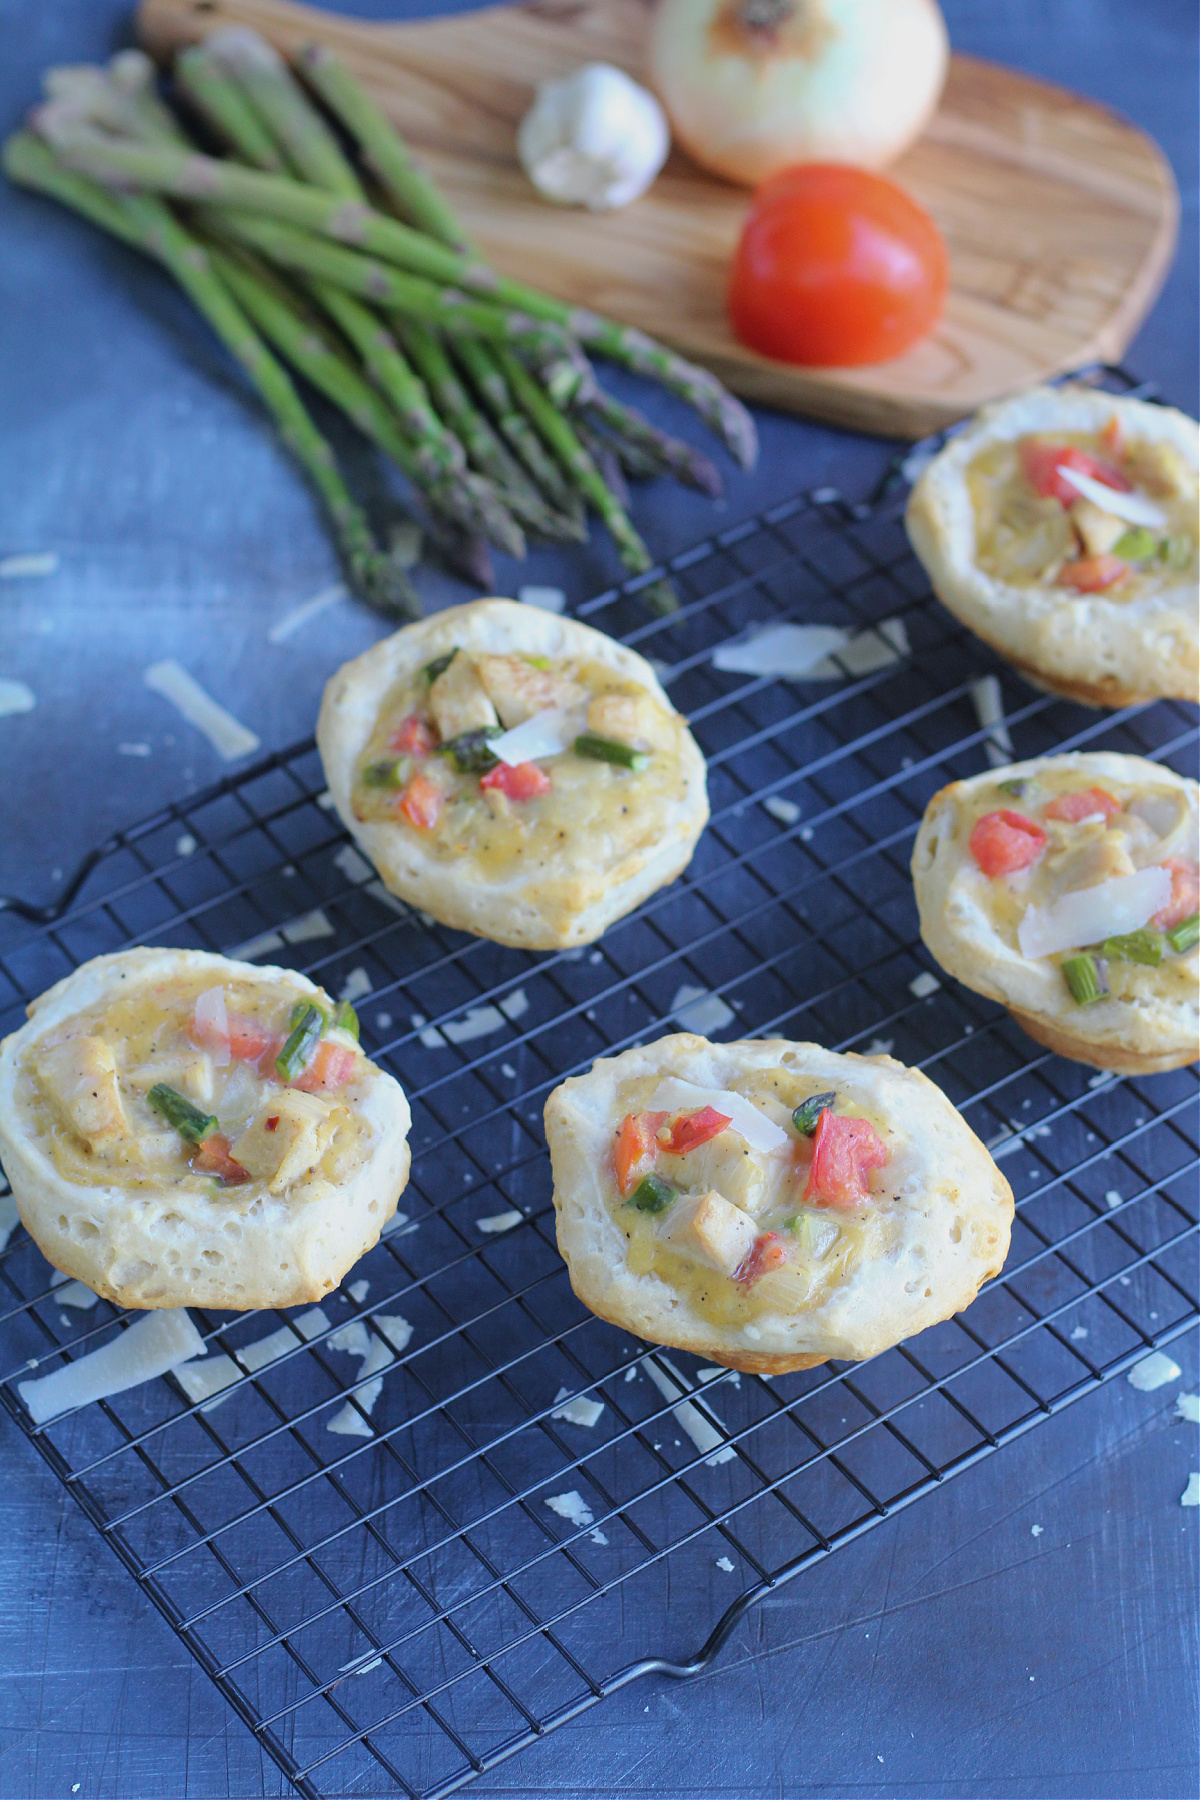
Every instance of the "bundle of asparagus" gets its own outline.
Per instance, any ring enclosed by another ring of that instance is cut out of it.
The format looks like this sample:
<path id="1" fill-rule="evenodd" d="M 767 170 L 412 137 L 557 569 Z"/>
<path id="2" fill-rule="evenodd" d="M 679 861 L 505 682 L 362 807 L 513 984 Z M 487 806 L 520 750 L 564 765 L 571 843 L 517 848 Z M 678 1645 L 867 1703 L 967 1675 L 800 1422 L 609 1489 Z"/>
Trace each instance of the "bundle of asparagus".
<path id="1" fill-rule="evenodd" d="M 692 404 L 744 467 L 757 455 L 753 422 L 715 378 L 637 331 L 495 274 L 468 243 L 456 219 L 383 113 L 330 51 L 314 45 L 301 52 L 294 73 L 263 38 L 244 28 L 227 26 L 178 56 L 172 76 L 176 111 L 159 99 L 154 66 L 137 51 L 122 52 L 105 68 L 55 68 L 45 76 L 45 100 L 3 148 L 3 165 L 11 180 L 52 196 L 165 265 L 243 366 L 326 506 L 351 586 L 372 604 L 406 617 L 420 608 L 397 553 L 381 549 L 284 364 L 331 401 L 400 469 L 419 499 L 429 540 L 471 580 L 491 584 L 488 543 L 520 557 L 528 535 L 571 542 L 586 539 L 588 508 L 600 514 L 629 573 L 646 574 L 654 561 L 627 513 L 625 479 L 667 473 L 713 496 L 722 484 L 712 461 L 600 389 L 590 358 L 593 353 L 655 379 Z M 676 605 L 668 583 L 647 587 L 648 603 L 662 611 Z M 221 147 L 208 155 L 197 135 Z"/>

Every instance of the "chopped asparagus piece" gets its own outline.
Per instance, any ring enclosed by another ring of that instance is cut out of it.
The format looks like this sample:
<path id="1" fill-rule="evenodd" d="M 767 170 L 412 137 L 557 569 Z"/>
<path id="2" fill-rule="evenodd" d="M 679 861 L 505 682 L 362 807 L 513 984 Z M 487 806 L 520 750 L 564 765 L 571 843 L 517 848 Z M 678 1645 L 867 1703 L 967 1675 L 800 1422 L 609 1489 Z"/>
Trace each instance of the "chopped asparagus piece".
<path id="1" fill-rule="evenodd" d="M 457 646 L 448 652 L 434 659 L 424 667 L 422 672 L 428 684 L 432 686 L 433 682 L 447 669 L 458 653 Z"/>
<path id="2" fill-rule="evenodd" d="M 1103 962 L 1088 952 L 1065 959 L 1061 966 L 1063 974 L 1073 998 L 1080 1005 L 1089 1005 L 1106 996 L 1110 992 Z"/>
<path id="3" fill-rule="evenodd" d="M 447 741 L 439 747 L 439 754 L 449 755 L 460 773 L 485 773 L 496 765 L 499 760 L 488 747 L 488 739 L 500 735 L 500 727 L 486 727 L 479 730 L 467 732 Z"/>
<path id="4" fill-rule="evenodd" d="M 335 1008 L 333 1019 L 334 1027 L 350 1035 L 356 1042 L 360 1041 L 360 1025 L 354 1006 L 348 1001 L 339 1001 Z"/>
<path id="5" fill-rule="evenodd" d="M 1113 546 L 1113 553 L 1127 561 L 1134 562 L 1146 561 L 1154 557 L 1158 552 L 1158 542 L 1152 533 L 1144 527 L 1133 527 L 1122 535 Z"/>
<path id="6" fill-rule="evenodd" d="M 677 1190 L 655 1174 L 651 1173 L 645 1176 L 630 1195 L 629 1204 L 644 1212 L 656 1214 L 667 1209 L 677 1197 Z"/>
<path id="7" fill-rule="evenodd" d="M 821 1112 L 834 1107 L 837 1099 L 836 1091 L 832 1090 L 809 1097 L 794 1109 L 792 1120 L 795 1129 L 802 1135 L 810 1137 L 815 1133 Z"/>
<path id="8" fill-rule="evenodd" d="M 1164 939 L 1162 933 L 1149 929 L 1143 928 L 1133 932 L 1108 938 L 1103 944 L 1101 954 L 1109 959 L 1114 957 L 1152 967 L 1159 966 L 1164 952 Z"/>
<path id="9" fill-rule="evenodd" d="M 1180 953 L 1192 948 L 1200 939 L 1200 911 L 1183 921 L 1166 934 L 1166 940 L 1173 951 Z"/>
<path id="10" fill-rule="evenodd" d="M 147 1093 L 147 1102 L 159 1113 L 187 1140 L 197 1145 L 201 1144 L 219 1130 L 219 1122 L 216 1116 L 203 1112 L 174 1088 L 164 1083 L 157 1083 Z"/>
<path id="11" fill-rule="evenodd" d="M 305 1010 L 291 1032 L 276 1060 L 276 1073 L 287 1083 L 303 1072 L 311 1060 L 325 1029 L 326 1021 L 321 1011 L 314 1005 L 305 1005 Z"/>
<path id="12" fill-rule="evenodd" d="M 361 772 L 361 778 L 364 786 L 371 788 L 398 788 L 404 785 L 407 776 L 409 758 L 389 758 L 366 765 Z"/>
<path id="13" fill-rule="evenodd" d="M 1012 797 L 1019 798 L 1023 796 L 1028 785 L 1026 781 L 1021 779 L 1012 779 L 999 782 L 1000 789 Z"/>
<path id="14" fill-rule="evenodd" d="M 1188 567 L 1192 559 L 1193 545 L 1191 538 L 1186 534 L 1179 534 L 1162 539 L 1157 552 L 1161 560 L 1171 568 L 1183 569 Z"/>
<path id="15" fill-rule="evenodd" d="M 634 771 L 640 771 L 647 767 L 651 759 L 649 753 L 636 750 L 628 745 L 596 735 L 583 734 L 575 738 L 573 747 L 575 754 L 587 758 L 604 761 Z"/>

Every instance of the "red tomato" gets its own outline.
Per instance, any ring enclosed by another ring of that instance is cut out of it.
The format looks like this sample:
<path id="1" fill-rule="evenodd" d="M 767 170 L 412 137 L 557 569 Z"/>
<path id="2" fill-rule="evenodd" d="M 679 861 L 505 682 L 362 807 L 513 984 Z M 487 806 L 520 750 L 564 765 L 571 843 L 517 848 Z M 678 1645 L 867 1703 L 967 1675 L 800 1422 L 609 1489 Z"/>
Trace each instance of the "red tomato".
<path id="1" fill-rule="evenodd" d="M 614 1152 L 614 1165 L 620 1194 L 625 1197 L 639 1181 L 647 1166 L 652 1164 L 657 1150 L 656 1133 L 668 1116 L 665 1112 L 645 1112 L 626 1116 L 619 1127 Z"/>
<path id="2" fill-rule="evenodd" d="M 304 1072 L 288 1085 L 309 1093 L 331 1091 L 341 1088 L 350 1077 L 358 1060 L 355 1052 L 344 1046 L 322 1038 Z"/>
<path id="3" fill-rule="evenodd" d="M 445 796 L 442 789 L 422 773 L 418 772 L 411 777 L 400 797 L 398 804 L 400 812 L 415 826 L 421 829 L 430 829 L 436 824 L 444 804 Z"/>
<path id="4" fill-rule="evenodd" d="M 534 762 L 526 762 L 513 766 L 501 763 L 481 778 L 481 788 L 499 791 L 514 801 L 524 801 L 541 796 L 551 791 L 552 784 L 549 777 Z"/>
<path id="5" fill-rule="evenodd" d="M 1043 816 L 1047 819 L 1074 823 L 1101 813 L 1106 818 L 1121 810 L 1120 802 L 1105 789 L 1093 787 L 1087 790 L 1080 790 L 1061 795 L 1047 804 L 1043 809 Z"/>
<path id="6" fill-rule="evenodd" d="M 390 751 L 400 754 L 427 756 L 436 748 L 437 739 L 432 727 L 415 715 L 409 715 L 388 737 L 387 746 Z"/>
<path id="7" fill-rule="evenodd" d="M 228 1014 L 227 1019 L 230 1053 L 235 1059 L 257 1062 L 274 1041 L 274 1037 L 268 1028 L 256 1021 L 240 1015 Z"/>
<path id="8" fill-rule="evenodd" d="M 1073 446 L 1056 445 L 1033 439 L 1023 441 L 1020 447 L 1023 472 L 1041 498 L 1054 497 L 1065 507 L 1069 507 L 1081 497 L 1078 489 L 1057 473 L 1063 467 L 1085 474 L 1117 491 L 1130 491 L 1131 483 L 1114 467 Z"/>
<path id="9" fill-rule="evenodd" d="M 1057 576 L 1057 584 L 1075 588 L 1082 592 L 1100 592 L 1113 585 L 1128 572 L 1129 564 L 1119 557 L 1110 553 L 1083 557 L 1063 565 Z"/>
<path id="10" fill-rule="evenodd" d="M 984 815 L 976 824 L 969 839 L 969 848 L 982 872 L 990 878 L 1020 870 L 1032 864 L 1042 854 L 1048 835 L 1032 820 L 1021 814 L 1005 809 Z"/>
<path id="11" fill-rule="evenodd" d="M 870 1170 L 883 1166 L 889 1160 L 886 1148 L 869 1121 L 837 1115 L 827 1108 L 820 1114 L 814 1138 L 813 1164 L 804 1197 L 806 1202 L 841 1207 L 854 1207 L 869 1197 L 865 1177 Z"/>
<path id="12" fill-rule="evenodd" d="M 685 1154 L 723 1132 L 731 1124 L 729 1116 L 722 1115 L 710 1106 L 706 1106 L 692 1113 L 679 1115 L 673 1124 L 669 1141 L 662 1145 L 663 1149 L 673 1154 Z"/>
<path id="13" fill-rule="evenodd" d="M 1153 916 L 1149 923 L 1158 930 L 1170 930 L 1200 910 L 1200 868 L 1190 859 L 1172 856 L 1162 865 L 1172 873 L 1172 894 L 1166 906 Z"/>
<path id="14" fill-rule="evenodd" d="M 192 1159 L 192 1167 L 205 1174 L 214 1174 L 228 1184 L 243 1182 L 250 1179 L 248 1172 L 232 1158 L 230 1138 L 220 1134 L 215 1134 L 203 1142 L 197 1149 Z"/>
<path id="15" fill-rule="evenodd" d="M 933 220 L 892 181 L 852 166 L 813 163 L 784 170 L 757 191 L 733 261 L 728 300 L 730 318 L 737 338 L 762 354 L 795 364 L 850 366 L 881 362 L 900 355 L 929 331 L 941 314 L 949 281 L 945 245 Z"/>
<path id="16" fill-rule="evenodd" d="M 747 1287 L 762 1275 L 781 1266 L 788 1260 L 787 1249 L 783 1240 L 777 1233 L 770 1232 L 757 1236 L 753 1246 L 735 1273 L 734 1280 Z"/>

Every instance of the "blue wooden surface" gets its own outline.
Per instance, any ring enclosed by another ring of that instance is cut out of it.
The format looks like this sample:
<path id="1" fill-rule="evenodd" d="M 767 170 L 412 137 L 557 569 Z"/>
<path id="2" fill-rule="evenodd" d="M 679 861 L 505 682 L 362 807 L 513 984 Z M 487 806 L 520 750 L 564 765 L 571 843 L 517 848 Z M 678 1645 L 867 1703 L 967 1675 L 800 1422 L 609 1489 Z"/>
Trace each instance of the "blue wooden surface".
<path id="1" fill-rule="evenodd" d="M 478 1794 L 1189 1796 L 1197 1792 L 1196 1517 L 1178 1506 L 1188 1472 L 1198 1465 L 1196 1428 L 1173 1419 L 1175 1393 L 1197 1387 L 1196 1343 L 1175 1346 L 1183 1380 L 1147 1395 L 1119 1380 L 802 1577 L 748 1616 L 711 1674 L 688 1686 L 636 1684 L 478 1784 Z M 337 578 L 311 499 L 204 329 L 156 273 L 47 204 L 0 192 L 0 555 L 52 550 L 61 560 L 52 578 L 0 583 L 0 676 L 26 681 L 38 700 L 32 712 L 0 721 L 0 889 L 42 898 L 104 833 L 225 772 L 215 753 L 141 682 L 147 662 L 175 655 L 271 748 L 306 734 L 329 670 L 381 634 L 380 622 L 347 602 L 331 608 L 283 643 L 268 642 L 268 627 Z M 287 1786 L 13 1427 L 0 1419 L 0 1796 L 271 1796 Z M 1110 101 L 1153 131 L 1173 160 L 1185 202 L 1180 255 L 1166 290 L 1129 360 L 1188 410 L 1197 410 L 1196 9 L 1180 0 L 951 0 L 946 9 L 957 47 L 1012 63 Z M 869 488 L 890 447 L 763 413 L 764 461 L 754 477 L 732 475 L 725 510 L 661 485 L 640 496 L 636 511 L 651 542 L 664 553 L 801 486 L 830 482 L 855 495 Z M 34 94 L 44 64 L 95 59 L 126 39 L 125 7 L 110 0 L 1 0 L 0 122 L 8 129 Z M 615 573 L 600 543 L 586 553 L 539 552 L 519 577 L 592 592 Z M 437 576 L 424 582 L 429 605 L 466 595 Z M 442 9 L 360 4 L 360 14 Z M 666 422 L 672 403 L 639 395 Z"/>

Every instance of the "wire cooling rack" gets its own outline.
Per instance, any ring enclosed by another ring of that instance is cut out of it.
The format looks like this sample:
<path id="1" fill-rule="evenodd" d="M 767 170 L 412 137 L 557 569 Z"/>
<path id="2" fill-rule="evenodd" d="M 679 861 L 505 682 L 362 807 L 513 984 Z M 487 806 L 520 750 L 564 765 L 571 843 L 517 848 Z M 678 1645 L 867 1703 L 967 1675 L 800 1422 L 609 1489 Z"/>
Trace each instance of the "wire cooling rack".
<path id="1" fill-rule="evenodd" d="M 43 1258 L 19 1228 L 0 1259 L 0 1393 L 9 1411 L 263 1746 L 304 1795 L 444 1795 L 635 1677 L 696 1673 L 754 1600 L 1176 1336 L 1196 1318 L 1196 1070 L 1119 1081 L 1042 1052 L 994 1005 L 938 975 L 919 942 L 908 864 L 919 817 L 936 788 L 1004 760 L 1079 746 L 1129 751 L 1189 769 L 1197 739 L 1194 710 L 1167 703 L 1099 715 L 1030 690 L 932 601 L 892 499 L 864 509 L 818 491 L 722 534 L 673 564 L 683 606 L 677 620 L 648 620 L 631 586 L 598 598 L 580 614 L 654 658 L 707 755 L 713 818 L 687 875 L 587 950 L 537 956 L 449 934 L 388 896 L 336 823 L 312 743 L 299 745 L 117 837 L 87 862 L 67 907 L 0 911 L 0 1031 L 13 1028 L 24 1002 L 89 956 L 140 941 L 218 949 L 295 965 L 358 1003 L 366 1049 L 400 1078 L 413 1106 L 413 1169 L 401 1219 L 315 1316 L 192 1313 L 214 1356 L 279 1331 L 273 1360 L 208 1402 L 193 1404 L 171 1376 L 35 1429 L 19 1400 L 16 1378 L 95 1348 L 119 1328 L 111 1306 L 64 1307 Z M 636 1341 L 581 1309 L 556 1251 L 540 1110 L 552 1085 L 604 1054 L 681 1025 L 720 1038 L 770 1033 L 896 1056 L 929 1072 L 1000 1159 L 1019 1202 L 1008 1265 L 967 1312 L 862 1365 L 832 1365 L 770 1381 L 711 1369 Z M 827 622 L 851 634 L 834 664 L 797 683 L 718 672 L 711 651 L 759 620 Z M 394 1345 L 400 1316 L 412 1330 L 374 1395 L 335 1335 L 351 1321 Z M 999 683 L 1003 722 L 977 703 Z"/>

